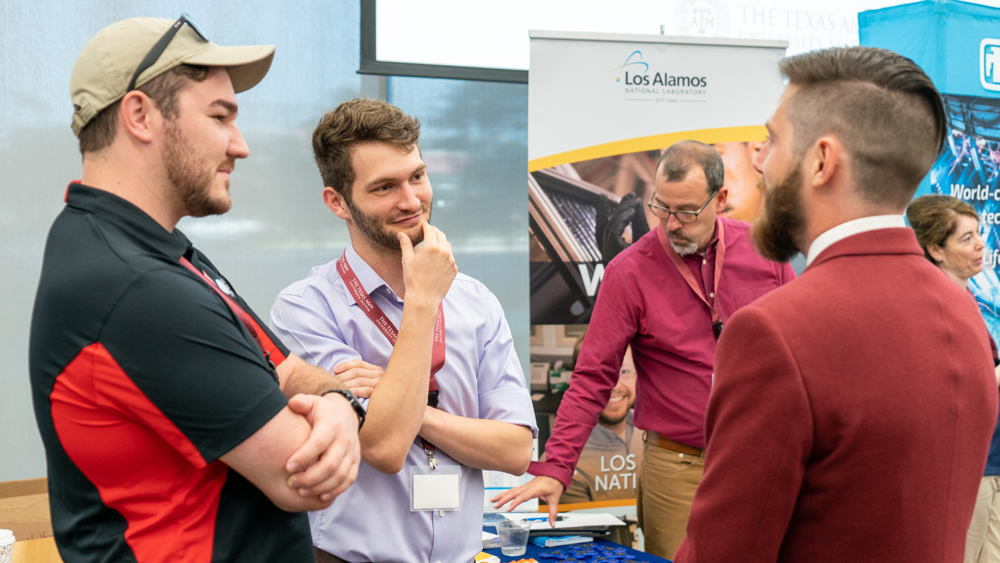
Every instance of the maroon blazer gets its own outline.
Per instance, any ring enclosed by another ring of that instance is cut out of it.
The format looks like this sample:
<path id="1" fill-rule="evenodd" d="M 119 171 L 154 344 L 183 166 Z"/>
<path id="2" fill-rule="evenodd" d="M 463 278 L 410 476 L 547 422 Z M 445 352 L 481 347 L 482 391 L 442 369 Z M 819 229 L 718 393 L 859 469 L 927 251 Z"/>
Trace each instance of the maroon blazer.
<path id="1" fill-rule="evenodd" d="M 704 477 L 696 491 L 685 541 L 676 555 L 676 562 L 951 562 L 962 562 L 966 535 L 997 415 L 998 396 L 987 330 L 973 299 L 924 257 L 910 228 L 893 228 L 866 232 L 843 239 L 823 251 L 798 280 L 773 291 L 735 314 L 724 329 L 716 354 L 716 376 L 706 415 L 707 450 Z"/>

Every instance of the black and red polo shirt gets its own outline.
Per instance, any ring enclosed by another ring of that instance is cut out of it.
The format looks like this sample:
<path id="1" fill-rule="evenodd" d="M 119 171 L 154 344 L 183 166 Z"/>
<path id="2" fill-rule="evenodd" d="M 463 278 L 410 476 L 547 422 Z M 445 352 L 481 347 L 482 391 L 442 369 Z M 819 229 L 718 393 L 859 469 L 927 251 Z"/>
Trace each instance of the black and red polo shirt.
<path id="1" fill-rule="evenodd" d="M 275 364 L 289 354 L 215 268 L 178 229 L 170 233 L 135 206 L 109 193 L 74 183 L 67 190 L 67 203 L 49 233 L 31 327 L 30 366 L 35 413 L 46 450 L 53 529 L 60 552 L 66 563 L 117 562 L 304 562 L 314 560 L 306 514 L 280 511 L 261 491 L 218 459 L 257 431 L 287 404 L 260 348 L 238 317 L 205 281 L 178 263 L 183 255 L 228 292 L 251 317 Z"/>

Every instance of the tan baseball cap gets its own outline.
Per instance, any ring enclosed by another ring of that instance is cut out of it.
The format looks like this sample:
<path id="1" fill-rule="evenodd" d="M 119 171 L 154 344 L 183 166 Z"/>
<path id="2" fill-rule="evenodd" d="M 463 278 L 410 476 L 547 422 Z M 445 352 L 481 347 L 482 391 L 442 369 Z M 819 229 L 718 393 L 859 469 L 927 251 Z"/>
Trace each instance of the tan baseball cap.
<path id="1" fill-rule="evenodd" d="M 156 18 L 131 18 L 114 23 L 99 31 L 84 47 L 77 59 L 70 76 L 70 90 L 74 111 L 71 128 L 76 136 L 103 109 L 120 100 L 125 94 L 133 74 L 151 48 L 176 21 Z M 268 71 L 273 59 L 275 46 L 269 45 L 224 47 L 203 39 L 190 25 L 183 25 L 154 64 L 140 74 L 136 82 L 136 88 L 165 72 L 182 64 L 218 67 L 226 67 L 236 93 L 250 89 L 261 81 Z"/>

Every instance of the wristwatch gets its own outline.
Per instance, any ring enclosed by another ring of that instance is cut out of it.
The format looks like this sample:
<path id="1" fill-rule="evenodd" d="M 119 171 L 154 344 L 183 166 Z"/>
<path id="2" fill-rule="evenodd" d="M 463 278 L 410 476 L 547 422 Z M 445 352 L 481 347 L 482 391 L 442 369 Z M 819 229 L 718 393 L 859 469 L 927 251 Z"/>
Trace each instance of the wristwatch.
<path id="1" fill-rule="evenodd" d="M 360 431 L 364 423 L 366 416 L 366 412 L 365 410 L 353 394 L 348 389 L 332 389 L 322 393 L 321 397 L 331 393 L 336 393 L 341 395 L 346 398 L 357 415 L 359 420 L 358 430 Z"/>

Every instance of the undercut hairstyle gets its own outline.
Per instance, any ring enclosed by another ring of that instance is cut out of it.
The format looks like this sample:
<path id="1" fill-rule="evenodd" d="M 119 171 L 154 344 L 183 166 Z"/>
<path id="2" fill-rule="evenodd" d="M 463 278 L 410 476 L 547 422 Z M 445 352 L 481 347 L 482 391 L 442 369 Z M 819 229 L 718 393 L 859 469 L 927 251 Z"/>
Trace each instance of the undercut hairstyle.
<path id="1" fill-rule="evenodd" d="M 151 98 L 163 116 L 168 120 L 174 120 L 178 114 L 178 97 L 181 91 L 195 82 L 201 82 L 208 78 L 210 71 L 210 66 L 180 65 L 154 78 L 136 89 Z M 78 138 L 81 155 L 100 152 L 112 144 L 116 133 L 118 115 L 121 104 L 121 98 L 118 101 L 100 111 L 79 133 Z"/>
<path id="2" fill-rule="evenodd" d="M 925 257 L 933 263 L 937 264 L 928 251 L 928 247 L 935 245 L 943 248 L 948 238 L 956 232 L 958 216 L 963 215 L 979 220 L 979 216 L 970 204 L 954 197 L 943 195 L 926 195 L 913 200 L 906 209 L 906 217 L 916 235 L 918 241 L 924 252 Z"/>
<path id="3" fill-rule="evenodd" d="M 359 98 L 344 103 L 323 116 L 313 134 L 312 142 L 315 159 L 325 186 L 333 188 L 348 204 L 352 203 L 352 188 L 355 178 L 351 157 L 352 148 L 361 144 L 371 142 L 382 142 L 387 143 L 407 153 L 418 147 L 420 123 L 418 119 L 408 116 L 395 106 L 376 99 Z"/>
<path id="4" fill-rule="evenodd" d="M 704 173 L 707 183 L 707 190 L 710 195 L 720 189 L 724 183 L 724 165 L 720 155 L 710 146 L 699 141 L 685 140 L 671 145 L 661 156 L 657 166 L 668 182 L 676 182 L 683 181 L 694 166 L 699 166 Z"/>
<path id="5" fill-rule="evenodd" d="M 941 152 L 947 128 L 947 120 L 940 95 L 931 80 L 915 62 L 892 51 L 867 47 L 847 47 L 813 51 L 783 59 L 779 64 L 781 73 L 800 89 L 786 101 L 787 114 L 793 126 L 792 148 L 797 159 L 823 135 L 834 134 L 843 145 L 850 159 L 853 179 L 861 195 L 871 203 L 903 209 Z"/>

